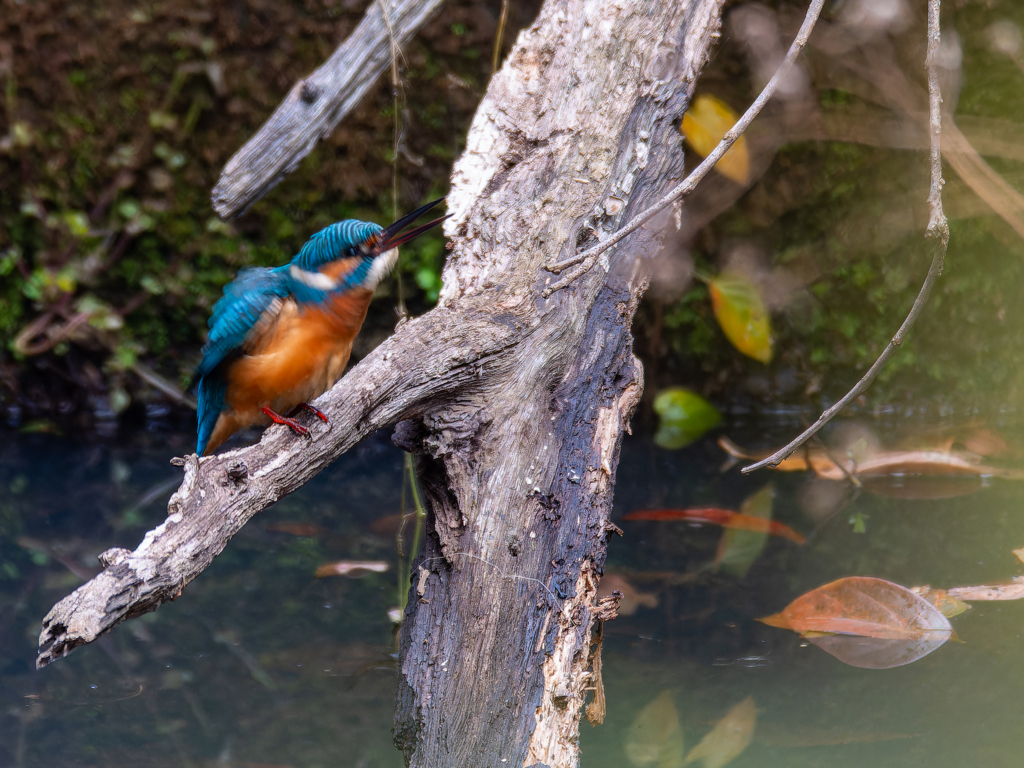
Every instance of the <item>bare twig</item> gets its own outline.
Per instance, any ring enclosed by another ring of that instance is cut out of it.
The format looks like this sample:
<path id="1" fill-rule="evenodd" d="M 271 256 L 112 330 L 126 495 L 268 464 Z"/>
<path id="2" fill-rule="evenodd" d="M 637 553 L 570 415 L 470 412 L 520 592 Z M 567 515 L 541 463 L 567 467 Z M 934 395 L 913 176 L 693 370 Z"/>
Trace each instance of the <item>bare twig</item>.
<path id="1" fill-rule="evenodd" d="M 557 274 L 570 267 L 577 265 L 565 277 L 544 289 L 542 295 L 546 298 L 556 291 L 570 284 L 591 269 L 601 254 L 617 244 L 671 204 L 688 196 L 749 126 L 774 94 L 779 84 L 789 72 L 799 54 L 805 46 L 821 11 L 824 0 L 812 0 L 807 11 L 802 25 L 783 60 L 773 76 L 756 99 L 723 138 L 712 152 L 678 185 L 603 242 L 559 262 L 546 265 L 546 269 Z"/>
<path id="2" fill-rule="evenodd" d="M 500 15 L 496 31 L 492 55 L 492 73 L 497 72 L 499 63 L 504 33 L 508 18 L 509 0 L 502 0 Z"/>
<path id="3" fill-rule="evenodd" d="M 930 155 L 931 184 L 928 197 L 929 222 L 926 234 L 932 251 L 932 258 L 928 273 L 906 319 L 873 365 L 845 396 L 821 415 L 808 429 L 784 447 L 770 456 L 741 470 L 744 474 L 766 466 L 775 466 L 797 449 L 851 402 L 868 388 L 888 360 L 901 345 L 927 302 L 934 284 L 942 270 L 949 236 L 948 224 L 942 209 L 941 190 L 943 184 L 941 158 L 942 125 L 941 94 L 938 79 L 936 56 L 940 40 L 939 13 L 940 0 L 929 0 L 927 64 L 929 101 Z"/>

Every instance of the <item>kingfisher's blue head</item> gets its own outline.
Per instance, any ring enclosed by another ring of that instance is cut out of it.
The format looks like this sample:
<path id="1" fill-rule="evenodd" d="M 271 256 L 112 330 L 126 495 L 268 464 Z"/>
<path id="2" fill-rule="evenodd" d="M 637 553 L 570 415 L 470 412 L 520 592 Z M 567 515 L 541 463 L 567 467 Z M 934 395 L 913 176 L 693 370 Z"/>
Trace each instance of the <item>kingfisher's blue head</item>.
<path id="1" fill-rule="evenodd" d="M 398 256 L 397 247 L 411 240 L 441 222 L 445 216 L 403 233 L 404 229 L 428 210 L 442 202 L 443 198 L 425 205 L 386 227 L 382 227 L 374 223 L 350 219 L 330 225 L 311 237 L 292 261 L 278 270 L 288 273 L 295 285 L 293 292 L 301 303 L 321 300 L 325 293 L 357 287 L 374 290 L 381 279 L 394 268 Z M 319 270 L 327 264 L 344 258 L 362 258 L 361 262 L 344 276 L 342 281 L 336 282 Z"/>
<path id="2" fill-rule="evenodd" d="M 322 266 L 339 259 L 358 256 L 371 258 L 375 255 L 372 249 L 384 228 L 372 222 L 350 219 L 332 224 L 313 235 L 304 245 L 292 263 L 306 272 L 317 272 Z"/>

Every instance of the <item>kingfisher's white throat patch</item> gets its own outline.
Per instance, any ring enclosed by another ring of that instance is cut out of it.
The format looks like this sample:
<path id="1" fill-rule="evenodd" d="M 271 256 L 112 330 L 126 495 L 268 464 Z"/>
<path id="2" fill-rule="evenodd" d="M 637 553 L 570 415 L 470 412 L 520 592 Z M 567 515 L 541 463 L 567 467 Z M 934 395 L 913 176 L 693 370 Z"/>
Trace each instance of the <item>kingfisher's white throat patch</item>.
<path id="1" fill-rule="evenodd" d="M 393 248 L 376 257 L 372 264 L 366 279 L 366 286 L 370 291 L 374 290 L 383 278 L 394 269 L 398 259 L 398 248 Z"/>
<path id="2" fill-rule="evenodd" d="M 338 287 L 338 283 L 327 275 L 320 272 L 312 272 L 301 269 L 296 265 L 292 265 L 289 269 L 289 275 L 297 281 L 308 287 L 323 291 L 332 291 Z"/>

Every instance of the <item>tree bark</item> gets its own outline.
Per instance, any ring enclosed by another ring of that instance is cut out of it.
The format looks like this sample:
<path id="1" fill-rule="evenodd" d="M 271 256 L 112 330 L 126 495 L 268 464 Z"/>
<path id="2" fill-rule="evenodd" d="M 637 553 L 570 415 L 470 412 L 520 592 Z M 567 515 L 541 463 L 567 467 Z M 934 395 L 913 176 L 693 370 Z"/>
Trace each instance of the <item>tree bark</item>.
<path id="1" fill-rule="evenodd" d="M 519 330 L 521 341 L 483 370 L 478 384 L 399 430 L 397 442 L 421 453 L 420 469 L 433 517 L 417 593 L 402 624 L 400 699 L 395 725 L 396 739 L 412 766 L 576 766 L 579 713 L 589 684 L 590 636 L 595 620 L 609 609 L 595 599 L 604 563 L 613 485 L 622 433 L 642 393 L 642 370 L 632 351 L 631 322 L 645 283 L 644 259 L 655 255 L 672 223 L 670 213 L 628 238 L 604 264 L 544 301 L 539 294 L 550 278 L 543 265 L 607 236 L 683 178 L 683 155 L 678 123 L 717 28 L 721 6 L 715 2 L 663 3 L 567 0 L 546 3 L 534 25 L 521 36 L 500 73 L 495 77 L 470 129 L 467 150 L 454 169 L 447 232 L 453 245 L 440 306 L 450 308 L 480 303 L 492 318 Z"/>
<path id="2" fill-rule="evenodd" d="M 631 322 L 646 283 L 646 265 L 678 225 L 679 210 L 670 210 L 634 233 L 569 286 L 541 298 L 552 277 L 544 266 L 603 240 L 681 180 L 684 160 L 678 124 L 718 29 L 722 0 L 650 3 L 642 0 L 547 0 L 534 26 L 522 33 L 502 70 L 494 77 L 469 133 L 466 152 L 454 168 L 446 231 L 452 246 L 438 308 L 404 325 L 316 403 L 333 421 L 330 429 L 312 421 L 312 443 L 274 426 L 257 446 L 185 462 L 185 482 L 169 503 L 169 518 L 134 550 L 105 552 L 106 571 L 57 604 L 44 621 L 38 664 L 45 665 L 114 626 L 178 596 L 252 515 L 294 490 L 371 431 L 396 422 L 395 443 L 419 454 L 419 471 L 429 504 L 427 543 L 401 630 L 401 668 L 394 736 L 411 766 L 576 766 L 578 721 L 590 679 L 590 645 L 594 623 L 614 615 L 615 602 L 596 599 L 608 537 L 615 528 L 608 520 L 622 434 L 642 393 L 642 370 L 632 351 Z"/>

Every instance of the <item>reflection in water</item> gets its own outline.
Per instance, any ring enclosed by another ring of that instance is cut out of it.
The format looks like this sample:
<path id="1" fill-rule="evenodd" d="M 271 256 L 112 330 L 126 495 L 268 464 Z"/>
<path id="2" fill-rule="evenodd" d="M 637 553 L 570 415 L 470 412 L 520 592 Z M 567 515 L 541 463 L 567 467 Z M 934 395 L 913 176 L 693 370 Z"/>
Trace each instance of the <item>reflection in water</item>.
<path id="1" fill-rule="evenodd" d="M 1024 746 L 1018 681 L 1024 674 L 1024 602 L 979 602 L 953 621 L 961 640 L 904 667 L 886 670 L 854 669 L 814 646 L 849 641 L 832 636 L 807 639 L 754 621 L 822 585 L 846 576 L 873 576 L 937 591 L 972 584 L 1000 586 L 1024 568 L 1011 550 L 1024 545 L 1024 484 L 998 478 L 968 497 L 900 499 L 867 493 L 845 494 L 842 515 L 806 503 L 821 481 L 810 472 L 744 477 L 735 468 L 720 473 L 721 454 L 713 435 L 682 451 L 667 451 L 638 435 L 624 443 L 614 514 L 626 536 L 611 543 L 605 588 L 626 594 L 630 610 L 604 626 L 603 672 L 607 709 L 604 725 L 580 729 L 584 768 L 696 764 L 728 758 L 733 766 L 912 766 L 1013 765 Z M 166 463 L 179 447 L 174 436 L 138 435 L 127 448 L 75 442 L 48 435 L 9 435 L 0 457 L 0 635 L 0 766 L 251 764 L 401 766 L 390 732 L 397 678 L 393 626 L 387 611 L 397 605 L 395 534 L 404 459 L 383 434 L 367 441 L 302 490 L 256 517 L 182 597 L 37 673 L 32 667 L 39 622 L 49 607 L 96 568 L 95 555 L 111 546 L 134 546 L 147 529 L 160 522 L 179 471 Z M 767 536 L 744 573 L 715 567 L 724 528 L 696 521 L 623 520 L 634 509 L 739 509 L 772 480 L 771 520 L 810 535 L 802 547 L 783 537 Z M 751 725 L 748 736 L 711 735 L 748 696 L 757 724 L 743 711 L 731 719 Z M 316 578 L 317 567 L 363 564 L 362 578 Z M 789 432 L 776 426 L 736 436 L 752 444 L 772 445 Z M 839 653 L 878 652 L 867 639 Z"/>

